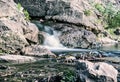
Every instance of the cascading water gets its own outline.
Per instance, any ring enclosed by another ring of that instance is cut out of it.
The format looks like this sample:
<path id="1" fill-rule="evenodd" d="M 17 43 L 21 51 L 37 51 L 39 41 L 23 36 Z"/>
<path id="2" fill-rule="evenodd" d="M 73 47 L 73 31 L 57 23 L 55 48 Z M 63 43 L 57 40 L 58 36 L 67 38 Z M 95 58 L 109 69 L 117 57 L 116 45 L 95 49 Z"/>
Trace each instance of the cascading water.
<path id="1" fill-rule="evenodd" d="M 44 46 L 48 47 L 61 48 L 65 48 L 60 42 L 58 37 L 60 34 L 60 32 L 56 31 L 50 27 L 49 26 L 45 26 L 44 28 L 46 33 L 45 32 L 45 37 Z"/>
<path id="2" fill-rule="evenodd" d="M 36 23 L 36 27 L 37 26 L 39 30 L 44 32 L 44 36 L 45 40 L 43 44 L 44 47 L 51 48 L 65 48 L 60 42 L 58 36 L 60 36 L 61 33 L 57 31 L 55 31 L 52 27 L 43 25 L 38 21 L 32 21 L 35 25 Z"/>
<path id="3" fill-rule="evenodd" d="M 47 48 L 53 52 L 61 53 L 62 52 L 97 52 L 102 51 L 103 54 L 108 55 L 112 55 L 110 54 L 114 55 L 117 54 L 115 53 L 120 54 L 120 51 L 119 50 L 115 51 L 116 50 L 111 51 L 102 49 L 103 50 L 89 49 L 79 49 L 67 48 L 61 44 L 58 37 L 60 36 L 61 32 L 57 31 L 55 31 L 52 27 L 48 26 L 43 26 L 45 25 L 40 24 L 40 22 L 35 22 L 37 21 L 33 22 L 34 23 L 37 25 L 38 29 L 44 32 L 45 42 L 44 40 L 43 46 Z"/>

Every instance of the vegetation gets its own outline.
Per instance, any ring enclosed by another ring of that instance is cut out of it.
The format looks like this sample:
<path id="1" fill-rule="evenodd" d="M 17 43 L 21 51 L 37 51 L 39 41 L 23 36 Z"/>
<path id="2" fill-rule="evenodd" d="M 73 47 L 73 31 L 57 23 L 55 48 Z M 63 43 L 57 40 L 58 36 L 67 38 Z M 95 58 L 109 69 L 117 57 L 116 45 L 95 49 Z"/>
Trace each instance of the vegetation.
<path id="1" fill-rule="evenodd" d="M 92 12 L 89 10 L 85 10 L 84 13 L 86 16 L 90 16 Z"/>
<path id="2" fill-rule="evenodd" d="M 25 20 L 29 21 L 30 20 L 30 16 L 27 10 L 23 9 L 20 3 L 19 4 L 18 2 L 17 7 L 19 11 L 24 13 L 25 17 Z"/>
<path id="3" fill-rule="evenodd" d="M 105 9 L 102 5 L 102 4 L 97 3 L 96 2 L 95 7 L 99 12 L 104 13 Z"/>
<path id="4" fill-rule="evenodd" d="M 110 28 L 116 28 L 120 26 L 120 11 L 119 9 L 118 11 L 114 5 L 110 3 L 106 4 L 106 6 L 101 5 L 103 4 L 96 3 L 94 6 L 102 15 L 103 16 L 102 19 L 103 22 L 101 23 L 103 23 L 105 28 L 109 29 Z"/>
<path id="5" fill-rule="evenodd" d="M 62 78 L 61 82 L 75 82 L 75 73 L 73 71 L 69 70 L 68 72 L 68 70 L 64 72 L 63 79 Z"/>
<path id="6" fill-rule="evenodd" d="M 4 51 L 0 50 L 0 54 L 1 53 Z"/>
<path id="7" fill-rule="evenodd" d="M 25 14 L 25 18 L 28 22 L 30 19 L 30 17 L 28 12 L 26 11 L 28 10 L 23 10 L 24 16 Z"/>

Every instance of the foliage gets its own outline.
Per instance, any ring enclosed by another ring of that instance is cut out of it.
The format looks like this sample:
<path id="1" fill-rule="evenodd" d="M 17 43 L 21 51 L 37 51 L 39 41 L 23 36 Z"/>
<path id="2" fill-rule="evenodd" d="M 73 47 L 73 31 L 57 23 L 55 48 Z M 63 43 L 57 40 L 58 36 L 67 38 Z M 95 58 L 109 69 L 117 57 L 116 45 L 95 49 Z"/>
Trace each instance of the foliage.
<path id="1" fill-rule="evenodd" d="M 0 50 L 0 54 L 1 53 L 4 51 Z"/>
<path id="2" fill-rule="evenodd" d="M 62 78 L 61 82 L 75 82 L 75 74 L 72 70 L 68 70 L 64 72 L 63 79 Z"/>
<path id="3" fill-rule="evenodd" d="M 84 13 L 86 16 L 90 16 L 92 12 L 89 10 L 85 10 Z"/>
<path id="4" fill-rule="evenodd" d="M 103 4 L 96 3 L 95 6 L 96 9 L 101 13 L 103 17 L 102 18 L 103 23 L 105 28 L 109 29 L 110 28 L 116 28 L 120 26 L 120 10 L 117 10 L 115 6 L 111 3 L 106 4 L 106 6 L 101 5 Z"/>
<path id="5" fill-rule="evenodd" d="M 24 9 L 24 11 L 20 3 L 19 4 L 18 2 L 17 7 L 19 11 L 24 13 L 25 17 L 25 20 L 29 21 L 30 19 L 30 17 L 28 11 Z"/>
<path id="6" fill-rule="evenodd" d="M 116 35 L 114 33 L 115 29 L 107 29 L 107 32 L 111 34 L 112 35 Z"/>
<path id="7" fill-rule="evenodd" d="M 21 5 L 19 2 L 17 5 L 18 10 L 21 11 L 22 6 Z"/>
<path id="8" fill-rule="evenodd" d="M 25 18 L 28 22 L 30 19 L 30 17 L 28 12 L 26 11 L 28 10 L 23 10 L 24 16 L 25 14 Z"/>
<path id="9" fill-rule="evenodd" d="M 99 12 L 103 13 L 105 10 L 105 9 L 102 5 L 102 4 L 97 3 L 96 2 L 95 7 Z"/>

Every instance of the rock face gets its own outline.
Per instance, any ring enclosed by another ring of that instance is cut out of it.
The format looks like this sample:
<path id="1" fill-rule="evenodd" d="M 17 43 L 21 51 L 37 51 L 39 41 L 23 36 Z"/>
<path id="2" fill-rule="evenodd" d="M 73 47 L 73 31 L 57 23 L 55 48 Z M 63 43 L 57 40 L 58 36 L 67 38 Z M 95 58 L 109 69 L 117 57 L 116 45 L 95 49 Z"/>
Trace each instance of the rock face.
<path id="1" fill-rule="evenodd" d="M 27 9 L 31 16 L 36 17 L 45 17 L 47 19 L 51 19 L 55 20 L 62 21 L 79 25 L 84 25 L 88 27 L 100 30 L 102 29 L 102 27 L 100 23 L 96 23 L 98 18 L 97 17 L 96 12 L 92 11 L 93 7 L 90 1 L 88 0 L 66 0 L 68 1 L 64 0 L 33 0 L 35 1 L 31 0 L 13 0 L 18 3 L 18 2 L 21 3 L 24 8 Z M 84 12 L 88 11 L 89 9 L 89 16 L 86 16 L 88 15 Z M 99 0 L 95 1 L 96 3 L 99 2 L 99 3 L 103 0 Z"/>
<path id="2" fill-rule="evenodd" d="M 51 53 L 51 51 L 50 51 L 44 47 L 40 45 L 33 45 L 23 48 L 22 52 L 26 55 L 33 56 L 46 57 L 44 56 L 51 57 L 56 57 L 55 54 Z"/>
<path id="3" fill-rule="evenodd" d="M 93 43 L 96 43 L 96 36 L 93 32 L 85 30 L 84 28 L 73 25 L 65 24 L 55 24 L 51 26 L 53 27 L 53 28 L 58 31 L 61 31 L 61 35 L 59 37 L 60 41 L 63 45 L 72 48 L 70 47 L 75 48 L 95 48 L 92 46 L 97 45 Z"/>
<path id="4" fill-rule="evenodd" d="M 77 73 L 79 81 L 77 82 L 117 82 L 117 76 L 118 72 L 113 66 L 106 63 L 99 62 L 97 63 L 92 63 L 88 61 L 80 60 L 79 60 L 76 65 L 76 67 L 78 74 Z"/>
<path id="5" fill-rule="evenodd" d="M 0 56 L 0 61 L 6 61 L 6 62 L 18 64 L 23 63 L 28 63 L 37 61 L 38 59 L 34 57 L 25 56 L 17 55 L 10 55 L 6 54 L 8 55 Z"/>
<path id="6" fill-rule="evenodd" d="M 28 43 L 23 35 L 19 33 L 10 31 L 5 31 L 7 32 L 0 32 L 0 49 L 1 47 L 3 51 L 7 53 L 18 53 L 16 52 L 20 50 L 26 45 L 28 45 Z"/>
<path id="7" fill-rule="evenodd" d="M 101 13 L 96 9 L 95 9 L 94 5 L 98 3 L 100 4 L 104 4 L 108 2 L 108 0 L 105 2 L 102 0 L 97 0 L 93 2 L 90 0 L 55 0 L 20 0 L 13 0 L 17 3 L 21 3 L 22 6 L 26 9 L 27 9 L 31 16 L 34 17 L 44 18 L 48 20 L 48 21 L 52 19 L 54 21 L 56 21 L 52 24 L 51 25 L 52 27 L 56 27 L 54 28 L 59 30 L 57 31 L 62 31 L 60 38 L 59 36 L 60 41 L 64 46 L 76 48 L 76 47 L 83 48 L 87 48 L 93 46 L 95 43 L 95 48 L 96 46 L 96 39 L 97 41 L 95 34 L 97 35 L 99 32 L 103 31 L 103 27 L 101 23 L 100 21 L 99 23 L 99 17 L 101 17 Z M 109 2 L 115 3 L 115 0 Z M 61 24 L 57 24 L 57 25 L 54 23 L 60 23 L 61 21 Z M 81 30 L 80 28 L 86 28 Z M 97 46 L 99 46 L 98 44 Z M 66 25 L 67 24 L 69 25 Z M 67 32 L 68 31 L 70 32 Z"/>
<path id="8" fill-rule="evenodd" d="M 107 0 L 103 1 L 105 0 L 97 0 L 93 2 L 90 0 L 66 0 L 68 1 L 64 0 L 33 0 L 35 1 L 31 0 L 13 0 L 17 3 L 21 3 L 24 8 L 28 10 L 31 16 L 36 17 L 45 17 L 47 19 L 51 19 L 60 21 L 65 22 L 71 23 L 79 25 L 84 25 L 93 29 L 102 30 L 103 28 L 102 29 L 102 25 L 99 21 L 98 23 L 98 18 L 101 17 L 101 12 L 100 14 L 98 10 L 95 10 L 94 5 L 95 4 L 100 3 L 98 4 L 102 4 L 104 5 L 109 2 L 114 3 L 118 3 L 114 0 L 110 0 L 112 1 Z M 94 10 L 96 11 L 93 11 Z"/>
<path id="9" fill-rule="evenodd" d="M 15 52 L 20 50 L 27 45 L 34 43 L 38 43 L 38 35 L 39 31 L 37 27 L 33 24 L 28 21 L 25 20 L 25 16 L 24 16 L 23 12 L 18 9 L 17 6 L 13 0 L 0 0 L 0 8 L 1 6 L 0 11 L 1 11 L 0 16 L 0 49 L 4 50 L 6 52 L 15 53 Z"/>

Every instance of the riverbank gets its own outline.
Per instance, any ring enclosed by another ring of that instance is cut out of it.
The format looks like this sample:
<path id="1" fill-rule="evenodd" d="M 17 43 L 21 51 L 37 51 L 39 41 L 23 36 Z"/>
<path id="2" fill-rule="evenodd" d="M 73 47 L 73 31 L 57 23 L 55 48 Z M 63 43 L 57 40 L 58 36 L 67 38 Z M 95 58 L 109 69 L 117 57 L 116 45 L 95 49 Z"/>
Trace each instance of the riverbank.
<path id="1" fill-rule="evenodd" d="M 71 59 L 72 58 L 68 56 L 66 60 L 65 58 L 67 57 L 62 56 L 64 57 L 59 57 L 51 59 L 47 58 L 44 60 L 38 60 L 37 62 L 31 63 L 33 62 L 21 64 L 20 63 L 18 64 L 13 64 L 6 62 L 8 63 L 2 62 L 0 62 L 1 66 L 0 67 L 0 81 L 4 82 L 5 81 L 14 82 L 12 81 L 16 82 L 20 82 L 27 81 L 27 82 L 32 81 L 45 82 L 49 80 L 49 82 L 61 82 L 62 80 L 66 82 L 70 81 L 74 79 L 75 79 L 75 73 L 76 75 L 75 68 L 76 70 L 75 66 L 76 67 L 75 61 L 79 61 L 77 60 Z M 117 77 L 118 81 L 116 82 L 119 82 L 120 81 L 119 77 L 120 79 L 120 64 L 119 66 L 120 62 L 119 57 L 100 57 L 102 58 L 98 57 L 94 57 L 90 59 L 86 58 L 85 60 L 88 60 L 95 63 L 100 62 L 105 62 L 113 66 L 117 69 L 119 73 L 118 74 L 118 79 Z M 80 59 L 79 60 L 83 60 L 81 59 Z M 66 80 L 68 81 L 65 81 Z"/>

